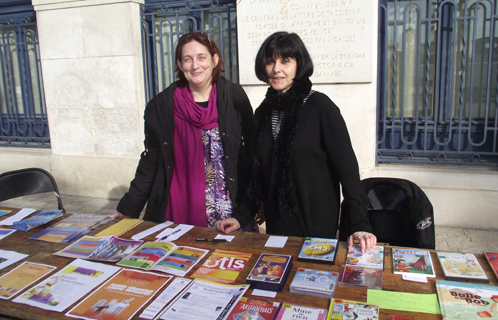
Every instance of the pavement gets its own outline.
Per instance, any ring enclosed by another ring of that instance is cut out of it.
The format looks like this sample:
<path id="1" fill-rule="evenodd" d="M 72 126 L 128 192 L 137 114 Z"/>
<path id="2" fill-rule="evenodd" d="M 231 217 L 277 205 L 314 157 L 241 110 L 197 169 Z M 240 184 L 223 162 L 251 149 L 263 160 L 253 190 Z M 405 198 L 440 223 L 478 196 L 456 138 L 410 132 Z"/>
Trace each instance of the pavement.
<path id="1" fill-rule="evenodd" d="M 436 236 L 436 250 L 443 251 L 453 251 L 473 253 L 492 252 L 498 252 L 498 230 L 492 229 L 488 230 L 439 226 L 436 224 L 435 230 Z M 62 201 L 67 213 L 89 213 L 106 215 L 115 213 L 119 200 L 61 195 Z M 39 210 L 52 210 L 57 209 L 57 203 L 55 195 L 51 193 L 38 194 L 21 197 L 0 202 L 0 206 L 6 207 L 23 208 L 31 208 Z"/>

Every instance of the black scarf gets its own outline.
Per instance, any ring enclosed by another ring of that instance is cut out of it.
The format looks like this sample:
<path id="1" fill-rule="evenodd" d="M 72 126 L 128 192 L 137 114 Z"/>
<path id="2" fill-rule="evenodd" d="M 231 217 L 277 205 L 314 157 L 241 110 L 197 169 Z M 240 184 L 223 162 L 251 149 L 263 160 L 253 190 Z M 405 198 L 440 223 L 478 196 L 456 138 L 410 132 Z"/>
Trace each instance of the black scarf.
<path id="1" fill-rule="evenodd" d="M 273 144 L 272 153 L 272 161 L 269 196 L 270 201 L 274 207 L 278 209 L 278 214 L 282 217 L 288 217 L 299 212 L 296 199 L 292 189 L 291 152 L 295 137 L 305 104 L 305 99 L 310 95 L 312 84 L 308 77 L 294 82 L 287 92 L 279 95 L 272 87 L 268 88 L 265 98 L 259 107 L 254 119 L 255 135 L 253 169 L 253 173 L 247 195 L 261 205 L 262 201 L 262 191 L 261 182 L 262 176 L 261 165 L 257 155 L 267 125 L 272 125 L 270 120 L 273 109 L 285 112 L 284 118 L 281 123 L 279 134 Z"/>

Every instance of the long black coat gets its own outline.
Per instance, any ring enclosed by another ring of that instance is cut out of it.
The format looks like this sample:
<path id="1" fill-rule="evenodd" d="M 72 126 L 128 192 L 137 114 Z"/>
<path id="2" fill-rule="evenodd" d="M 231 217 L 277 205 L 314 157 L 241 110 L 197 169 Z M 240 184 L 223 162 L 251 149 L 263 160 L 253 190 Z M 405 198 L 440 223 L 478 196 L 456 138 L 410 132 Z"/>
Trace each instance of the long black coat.
<path id="1" fill-rule="evenodd" d="M 173 95 L 178 83 L 174 83 L 149 101 L 144 113 L 145 127 L 145 150 L 142 154 L 134 178 L 131 182 L 129 190 L 123 197 L 117 207 L 117 211 L 132 218 L 137 218 L 147 202 L 144 220 L 159 222 L 164 222 L 174 165 L 173 145 L 174 131 L 174 100 Z M 227 189 L 235 209 L 241 193 L 246 191 L 249 175 L 249 144 L 252 139 L 252 133 L 253 111 L 246 94 L 240 85 L 232 83 L 221 76 L 216 82 L 217 89 L 218 119 L 221 138 L 224 151 L 224 157 L 227 180 Z"/>

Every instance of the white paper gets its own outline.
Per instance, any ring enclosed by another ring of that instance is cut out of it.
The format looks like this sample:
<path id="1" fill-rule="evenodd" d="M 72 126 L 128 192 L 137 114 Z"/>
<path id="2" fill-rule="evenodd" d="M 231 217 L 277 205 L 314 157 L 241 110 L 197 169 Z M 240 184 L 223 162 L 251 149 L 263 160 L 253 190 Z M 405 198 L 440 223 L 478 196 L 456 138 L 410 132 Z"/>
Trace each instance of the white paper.
<path id="1" fill-rule="evenodd" d="M 13 302 L 25 304 L 43 309 L 57 312 L 61 312 L 67 308 L 96 287 L 101 284 L 121 268 L 100 263 L 93 262 L 77 259 L 58 272 L 32 287 L 21 295 L 14 299 Z"/>
<path id="2" fill-rule="evenodd" d="M 27 257 L 29 255 L 20 253 L 13 251 L 0 250 L 0 269 L 2 269 L 23 259 Z"/>
<path id="3" fill-rule="evenodd" d="M 277 293 L 276 291 L 271 291 L 258 289 L 254 289 L 252 293 L 252 295 L 257 296 L 265 297 L 274 298 L 276 297 Z"/>
<path id="4" fill-rule="evenodd" d="M 19 221 L 28 216 L 32 213 L 36 211 L 36 209 L 26 208 L 24 208 L 22 209 L 14 215 L 7 218 L 1 221 L 0 220 L 0 225 L 8 226 L 12 226 L 14 222 Z"/>
<path id="5" fill-rule="evenodd" d="M 16 229 L 0 229 L 0 239 L 2 239 L 16 231 Z"/>
<path id="6" fill-rule="evenodd" d="M 428 276 L 416 274 L 402 274 L 402 279 L 404 280 L 418 282 L 426 283 L 428 282 L 427 277 Z"/>
<path id="7" fill-rule="evenodd" d="M 173 302 L 169 304 L 161 315 L 156 319 L 161 320 L 185 320 L 224 319 L 229 313 L 241 296 L 243 296 L 249 285 L 229 285 L 219 284 L 212 282 L 207 282 L 198 280 L 194 280 Z"/>
<path id="8" fill-rule="evenodd" d="M 152 234 L 169 226 L 173 224 L 173 222 L 169 221 L 167 221 L 162 223 L 136 234 L 131 237 L 132 240 L 140 240 L 147 236 Z"/>
<path id="9" fill-rule="evenodd" d="M 234 238 L 236 236 L 231 235 L 227 235 L 219 234 L 214 238 L 217 239 L 224 239 L 228 241 L 229 242 L 231 242 Z"/>
<path id="10" fill-rule="evenodd" d="M 285 245 L 288 238 L 289 237 L 281 236 L 270 236 L 267 241 L 265 245 L 265 247 L 270 247 L 283 248 Z"/>
<path id="11" fill-rule="evenodd" d="M 147 307 L 139 317 L 146 319 L 153 319 L 161 310 L 165 306 L 180 292 L 193 280 L 182 278 L 176 277 L 172 282 L 151 304 Z"/>
<path id="12" fill-rule="evenodd" d="M 181 236 L 186 233 L 193 228 L 193 225 L 180 224 L 174 228 L 170 228 L 166 229 L 155 237 L 159 240 L 156 241 L 163 240 L 172 241 L 176 240 Z M 162 239 L 162 238 L 167 237 L 166 239 Z"/>

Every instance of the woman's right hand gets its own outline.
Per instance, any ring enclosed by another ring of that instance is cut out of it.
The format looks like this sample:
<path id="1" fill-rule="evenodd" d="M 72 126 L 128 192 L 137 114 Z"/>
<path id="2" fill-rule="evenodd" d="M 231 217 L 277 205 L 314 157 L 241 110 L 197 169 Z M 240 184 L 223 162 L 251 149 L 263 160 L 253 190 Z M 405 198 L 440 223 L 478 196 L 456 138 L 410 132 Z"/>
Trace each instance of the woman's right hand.
<path id="1" fill-rule="evenodd" d="M 240 223 L 234 218 L 228 218 L 228 219 L 216 221 L 216 228 L 221 232 L 228 234 L 239 229 L 240 229 Z"/>
<path id="2" fill-rule="evenodd" d="M 117 218 L 126 218 L 128 217 L 118 212 L 115 213 L 111 215 L 108 215 L 108 218 L 114 219 Z"/>

